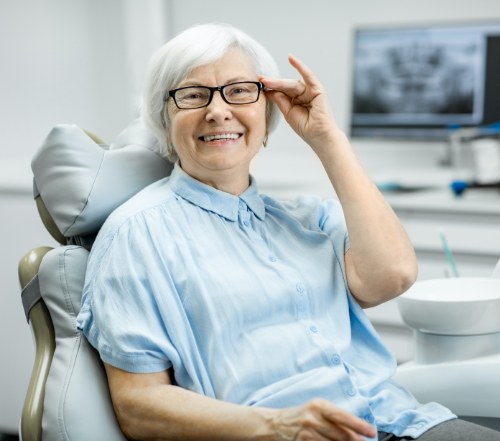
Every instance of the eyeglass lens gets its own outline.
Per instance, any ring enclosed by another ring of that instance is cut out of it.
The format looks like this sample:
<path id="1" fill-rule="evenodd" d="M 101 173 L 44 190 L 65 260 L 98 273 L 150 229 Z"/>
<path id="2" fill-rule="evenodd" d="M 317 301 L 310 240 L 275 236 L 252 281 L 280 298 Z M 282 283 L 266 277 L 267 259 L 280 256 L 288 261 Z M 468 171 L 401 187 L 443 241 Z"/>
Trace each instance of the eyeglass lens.
<path id="1" fill-rule="evenodd" d="M 259 83 L 249 82 L 240 82 L 226 85 L 221 88 L 221 92 L 226 101 L 231 104 L 245 104 L 254 102 L 258 99 L 260 90 Z M 202 86 L 194 86 L 175 90 L 175 100 L 177 105 L 182 108 L 193 108 L 206 106 L 209 103 L 214 90 L 210 88 Z"/>

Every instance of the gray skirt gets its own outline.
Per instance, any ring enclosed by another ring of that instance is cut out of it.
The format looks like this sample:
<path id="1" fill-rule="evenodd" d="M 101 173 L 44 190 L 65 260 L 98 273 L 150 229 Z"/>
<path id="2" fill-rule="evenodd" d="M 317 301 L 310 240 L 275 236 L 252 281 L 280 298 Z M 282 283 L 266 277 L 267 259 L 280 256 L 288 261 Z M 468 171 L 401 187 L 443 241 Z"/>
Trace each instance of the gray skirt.
<path id="1" fill-rule="evenodd" d="M 419 441 L 500 441 L 500 431 L 498 431 L 460 419 L 455 419 L 441 423 L 425 432 L 416 439 Z M 378 432 L 378 441 L 409 441 L 415 439 L 411 437 L 398 437 L 392 434 L 382 432 Z"/>

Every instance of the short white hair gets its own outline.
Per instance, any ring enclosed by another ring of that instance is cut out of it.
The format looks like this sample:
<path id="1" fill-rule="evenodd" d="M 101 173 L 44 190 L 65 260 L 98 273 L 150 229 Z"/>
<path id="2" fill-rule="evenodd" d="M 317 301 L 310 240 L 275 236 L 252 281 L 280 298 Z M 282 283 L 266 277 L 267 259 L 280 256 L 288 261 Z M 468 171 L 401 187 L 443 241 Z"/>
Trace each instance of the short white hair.
<path id="1" fill-rule="evenodd" d="M 151 58 L 146 75 L 141 115 L 145 125 L 151 130 L 158 140 L 158 148 L 160 153 L 173 161 L 177 160 L 177 155 L 169 140 L 170 123 L 167 114 L 164 110 L 165 103 L 163 98 L 168 91 L 177 87 L 182 80 L 187 77 L 193 69 L 219 60 L 233 48 L 237 48 L 247 55 L 255 67 L 257 76 L 279 77 L 279 72 L 276 62 L 267 50 L 259 43 L 241 30 L 227 24 L 210 23 L 191 27 L 182 32 L 162 46 Z M 280 114 L 275 104 L 268 99 L 266 109 L 266 120 L 268 134 L 277 126 Z"/>

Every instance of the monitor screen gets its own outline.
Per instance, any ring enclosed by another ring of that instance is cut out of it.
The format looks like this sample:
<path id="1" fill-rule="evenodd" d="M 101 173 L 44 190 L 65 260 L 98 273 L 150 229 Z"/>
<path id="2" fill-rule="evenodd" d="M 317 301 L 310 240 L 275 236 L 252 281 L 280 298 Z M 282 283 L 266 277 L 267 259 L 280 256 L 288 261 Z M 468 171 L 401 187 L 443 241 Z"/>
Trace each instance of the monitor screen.
<path id="1" fill-rule="evenodd" d="M 491 23 L 455 24 L 397 28 L 357 29 L 354 36 L 352 94 L 351 137 L 366 137 L 432 139 L 445 139 L 452 128 L 484 125 L 500 121 L 500 22 Z"/>

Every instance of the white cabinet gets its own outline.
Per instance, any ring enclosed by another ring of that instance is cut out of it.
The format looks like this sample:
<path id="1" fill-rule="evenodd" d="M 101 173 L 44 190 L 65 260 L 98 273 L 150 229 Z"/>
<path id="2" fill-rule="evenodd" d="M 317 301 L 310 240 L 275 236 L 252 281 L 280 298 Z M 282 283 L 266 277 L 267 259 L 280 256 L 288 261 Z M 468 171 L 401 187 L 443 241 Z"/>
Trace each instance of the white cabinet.
<path id="1" fill-rule="evenodd" d="M 448 268 L 447 261 L 439 235 L 443 233 L 454 256 L 460 276 L 490 276 L 500 256 L 500 191 L 495 189 L 473 189 L 466 191 L 462 197 L 455 197 L 447 188 L 439 191 L 429 191 L 403 195 L 392 195 L 387 198 L 404 225 L 415 247 L 419 261 L 420 273 L 419 278 L 424 279 L 445 277 Z"/>

